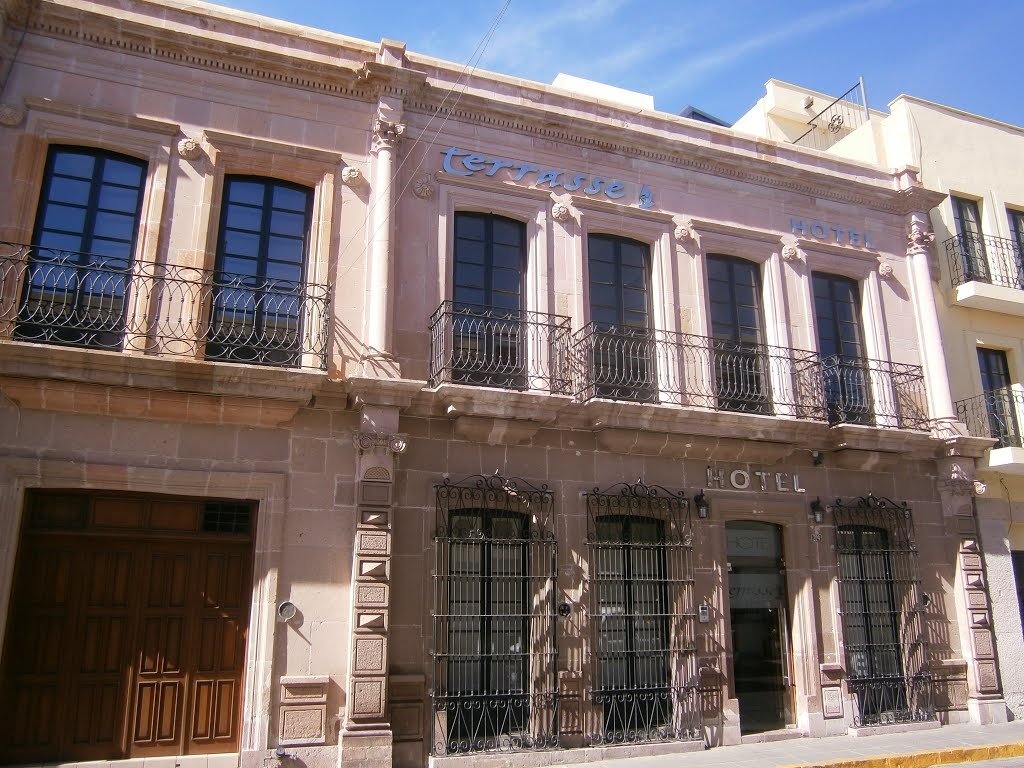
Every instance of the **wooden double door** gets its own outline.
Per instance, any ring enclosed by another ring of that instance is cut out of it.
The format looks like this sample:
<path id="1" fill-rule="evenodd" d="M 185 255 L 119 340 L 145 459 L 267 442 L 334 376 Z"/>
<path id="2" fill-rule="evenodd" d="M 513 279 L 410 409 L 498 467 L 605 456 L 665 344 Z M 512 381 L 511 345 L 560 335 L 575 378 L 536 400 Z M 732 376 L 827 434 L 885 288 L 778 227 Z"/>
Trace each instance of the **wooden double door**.
<path id="1" fill-rule="evenodd" d="M 30 499 L 19 551 L 0 678 L 0 763 L 75 761 L 238 751 L 251 581 L 252 544 L 246 507 L 228 508 L 235 523 L 210 525 L 210 504 L 202 501 L 147 497 L 39 494 Z M 215 521 L 223 520 L 223 506 L 214 505 Z"/>

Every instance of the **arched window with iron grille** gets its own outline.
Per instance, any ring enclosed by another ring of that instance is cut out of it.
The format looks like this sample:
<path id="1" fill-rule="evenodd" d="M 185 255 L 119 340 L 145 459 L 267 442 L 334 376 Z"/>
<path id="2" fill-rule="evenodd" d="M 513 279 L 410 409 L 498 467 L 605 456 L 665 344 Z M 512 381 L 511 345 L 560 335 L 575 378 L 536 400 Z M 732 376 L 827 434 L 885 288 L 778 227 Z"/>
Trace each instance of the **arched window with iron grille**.
<path id="1" fill-rule="evenodd" d="M 923 627 L 925 601 L 922 597 L 912 515 L 909 505 L 870 495 L 847 501 L 839 500 L 829 507 L 834 517 L 839 591 L 848 685 L 855 702 L 854 723 L 859 726 L 884 725 L 935 719 L 932 677 L 927 668 L 928 657 Z"/>
<path id="2" fill-rule="evenodd" d="M 558 743 L 557 651 L 555 639 L 555 587 L 556 545 L 551 526 L 553 495 L 547 488 L 497 476 L 476 476 L 460 483 L 445 482 L 436 486 L 437 526 L 434 538 L 433 656 L 433 755 L 498 751 L 505 752 L 556 747 Z"/>
<path id="3" fill-rule="evenodd" d="M 588 583 L 592 669 L 586 734 L 590 744 L 638 743 L 702 738 L 695 658 L 695 612 L 692 543 L 688 502 L 683 495 L 637 483 L 587 493 L 589 570 Z"/>

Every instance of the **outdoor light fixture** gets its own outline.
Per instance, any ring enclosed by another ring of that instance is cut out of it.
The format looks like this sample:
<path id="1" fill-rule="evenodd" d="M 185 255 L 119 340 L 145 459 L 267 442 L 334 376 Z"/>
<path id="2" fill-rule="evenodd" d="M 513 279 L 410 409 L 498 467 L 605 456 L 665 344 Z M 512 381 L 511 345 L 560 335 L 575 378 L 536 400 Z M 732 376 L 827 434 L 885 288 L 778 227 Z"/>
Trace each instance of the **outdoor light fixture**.
<path id="1" fill-rule="evenodd" d="M 810 504 L 810 507 L 815 523 L 820 524 L 823 522 L 824 518 L 825 508 L 820 499 L 820 497 L 816 497 Z"/>
<path id="2" fill-rule="evenodd" d="M 694 497 L 694 503 L 699 519 L 706 519 L 709 514 L 710 504 L 703 490 Z"/>

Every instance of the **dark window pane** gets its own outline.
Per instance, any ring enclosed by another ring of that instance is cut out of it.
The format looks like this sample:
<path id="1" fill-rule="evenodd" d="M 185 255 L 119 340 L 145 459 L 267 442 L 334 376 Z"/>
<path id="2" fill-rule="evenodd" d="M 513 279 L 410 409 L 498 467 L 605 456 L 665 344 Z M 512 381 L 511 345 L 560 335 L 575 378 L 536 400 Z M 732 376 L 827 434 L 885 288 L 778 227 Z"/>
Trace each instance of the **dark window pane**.
<path id="1" fill-rule="evenodd" d="M 53 158 L 53 173 L 91 180 L 94 170 L 96 159 L 92 154 L 84 154 L 72 151 L 62 150 Z"/>
<path id="2" fill-rule="evenodd" d="M 241 229 L 258 233 L 262 222 L 262 212 L 261 208 L 252 206 L 230 203 L 227 207 L 227 215 L 226 222 L 228 227 L 235 229 Z"/>
<path id="3" fill-rule="evenodd" d="M 83 232 L 86 227 L 88 209 L 52 203 L 47 206 L 42 225 L 45 229 L 66 232 Z"/>
<path id="4" fill-rule="evenodd" d="M 90 191 L 92 186 L 89 180 L 54 177 L 50 188 L 49 201 L 54 202 L 64 202 L 82 206 L 87 205 Z M 133 206 L 137 196 L 133 193 L 131 197 Z"/>
<path id="5" fill-rule="evenodd" d="M 295 264 L 302 264 L 304 256 L 304 241 L 299 239 L 269 236 L 267 239 L 267 258 L 271 260 L 289 262 Z"/>
<path id="6" fill-rule="evenodd" d="M 130 163 L 108 158 L 104 164 L 103 181 L 108 184 L 119 184 L 134 188 L 141 186 L 143 169 L 138 163 Z"/>
<path id="7" fill-rule="evenodd" d="M 290 211 L 300 213 L 305 217 L 309 199 L 308 190 L 302 190 L 279 185 L 273 186 L 272 203 L 273 207 Z"/>

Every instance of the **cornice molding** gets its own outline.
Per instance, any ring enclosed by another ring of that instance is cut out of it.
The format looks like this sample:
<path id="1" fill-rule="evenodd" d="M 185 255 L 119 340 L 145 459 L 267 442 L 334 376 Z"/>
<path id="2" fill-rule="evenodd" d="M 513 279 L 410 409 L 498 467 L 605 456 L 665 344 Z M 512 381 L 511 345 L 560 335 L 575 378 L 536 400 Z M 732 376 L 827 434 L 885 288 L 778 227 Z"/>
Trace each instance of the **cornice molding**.
<path id="1" fill-rule="evenodd" d="M 82 44 L 185 65 L 206 70 L 271 82 L 277 84 L 368 101 L 375 99 L 377 94 L 368 92 L 357 83 L 359 68 L 333 62 L 288 55 L 258 47 L 255 40 L 250 46 L 221 39 L 205 38 L 199 35 L 188 36 L 179 31 L 121 18 L 113 26 L 108 15 L 56 4 L 47 4 L 45 12 L 29 19 L 28 30 L 35 34 L 77 42 Z"/>
<path id="2" fill-rule="evenodd" d="M 135 129 L 144 132 L 170 136 L 177 136 L 181 130 L 180 124 L 149 118 L 139 117 L 97 108 L 89 107 L 62 101 L 46 98 L 26 97 L 24 101 L 26 107 L 30 110 L 96 122 L 117 127 Z"/>

